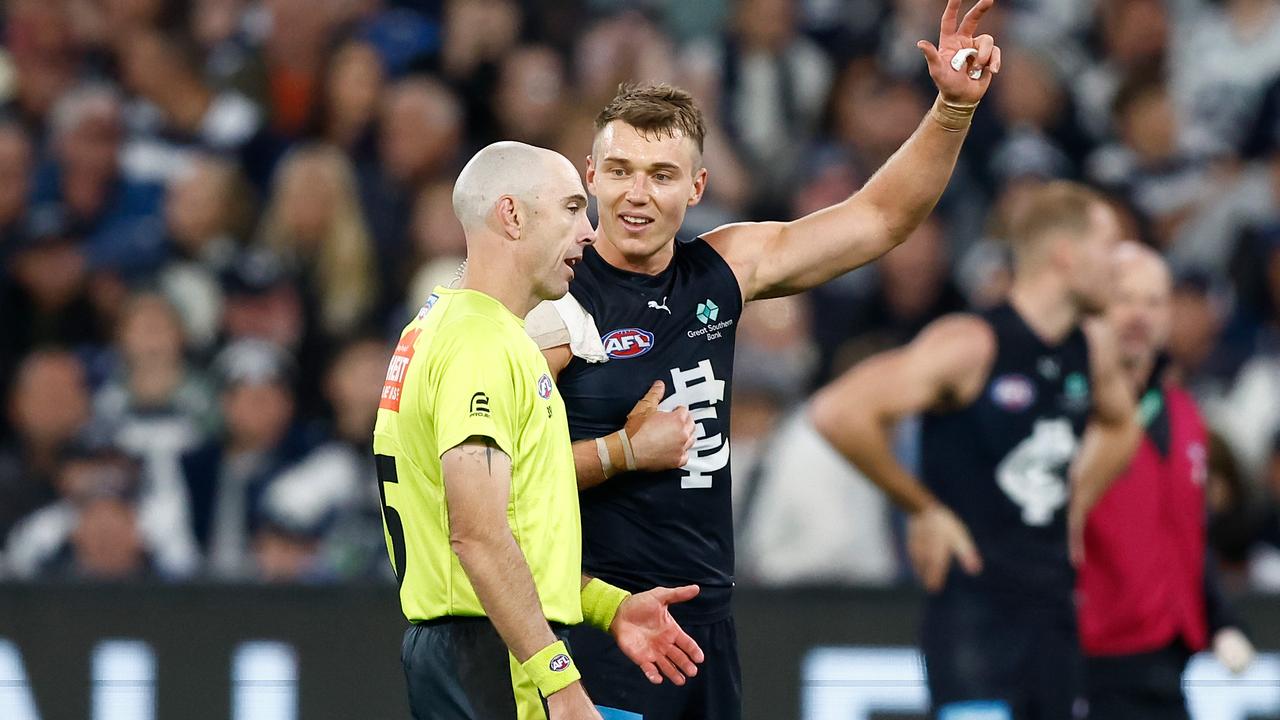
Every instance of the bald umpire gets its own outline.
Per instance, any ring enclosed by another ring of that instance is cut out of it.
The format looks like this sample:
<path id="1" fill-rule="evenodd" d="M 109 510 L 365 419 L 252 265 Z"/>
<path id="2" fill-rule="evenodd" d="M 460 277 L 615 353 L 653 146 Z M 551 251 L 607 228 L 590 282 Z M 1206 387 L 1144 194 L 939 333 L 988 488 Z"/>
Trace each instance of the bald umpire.
<path id="1" fill-rule="evenodd" d="M 522 319 L 539 301 L 563 297 L 585 246 L 593 241 L 584 188 L 570 161 L 554 152 L 507 141 L 484 148 L 465 166 L 454 187 L 454 210 L 466 233 L 468 264 L 458 288 L 437 287 L 402 334 L 391 359 L 373 434 L 387 545 L 400 587 L 402 610 L 412 624 L 404 636 L 402 655 L 413 716 L 422 720 L 508 720 L 601 718 L 583 689 L 569 648 L 559 636 L 566 627 L 585 621 L 612 633 L 622 649 L 655 682 L 694 674 L 702 651 L 673 621 L 666 607 L 697 595 L 698 587 L 660 588 L 633 595 L 581 574 L 581 528 L 574 465 L 564 407 L 541 352 L 525 333 Z"/>

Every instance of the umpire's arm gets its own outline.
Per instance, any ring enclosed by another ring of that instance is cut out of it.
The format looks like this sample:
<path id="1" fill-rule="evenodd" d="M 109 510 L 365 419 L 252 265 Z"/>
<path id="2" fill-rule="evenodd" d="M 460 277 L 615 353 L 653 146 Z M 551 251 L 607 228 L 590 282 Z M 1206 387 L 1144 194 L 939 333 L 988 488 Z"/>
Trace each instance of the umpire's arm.
<path id="1" fill-rule="evenodd" d="M 529 566 L 512 533 L 507 517 L 512 467 L 511 459 L 491 438 L 474 435 L 441 455 L 451 545 L 488 617 L 516 659 L 522 663 L 557 640 L 546 621 Z"/>

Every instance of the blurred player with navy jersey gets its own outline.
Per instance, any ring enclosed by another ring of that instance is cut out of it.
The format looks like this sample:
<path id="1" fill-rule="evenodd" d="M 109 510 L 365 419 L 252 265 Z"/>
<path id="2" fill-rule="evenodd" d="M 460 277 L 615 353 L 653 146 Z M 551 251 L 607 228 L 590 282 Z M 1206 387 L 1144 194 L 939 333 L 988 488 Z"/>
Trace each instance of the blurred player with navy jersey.
<path id="1" fill-rule="evenodd" d="M 627 590 L 660 584 L 699 584 L 700 596 L 671 610 L 707 655 L 695 678 L 652 686 L 602 635 L 585 629 L 570 634 L 590 694 L 617 718 L 725 720 L 740 717 L 741 693 L 735 634 L 730 612 L 734 559 L 729 460 L 729 420 L 735 334 L 743 306 L 749 301 L 801 292 L 878 258 L 904 240 L 928 215 L 948 183 L 975 108 L 1001 64 L 992 36 L 976 34 L 979 21 L 993 0 L 981 0 L 961 19 L 961 0 L 950 0 L 943 15 L 939 45 L 919 42 L 940 95 L 914 134 L 856 195 L 795 222 L 729 224 L 688 242 L 675 241 L 687 208 L 699 202 L 709 178 L 702 162 L 704 122 L 690 95 L 668 85 L 626 85 L 600 114 L 585 177 L 600 211 L 596 246 L 586 251 L 566 299 L 534 311 L 526 328 L 543 348 L 567 407 L 582 504 L 584 571 Z"/>
<path id="2" fill-rule="evenodd" d="M 939 719 L 1070 720 L 1081 689 L 1081 670 L 1074 611 L 1072 553 L 1078 558 L 1084 517 L 1131 456 L 1139 435 L 1132 390 L 1120 367 L 1115 342 L 1106 325 L 1091 316 L 1103 311 L 1109 298 L 1113 252 L 1121 234 L 1118 217 L 1102 197 L 1081 186 L 1059 181 L 1035 190 L 1012 230 L 1015 278 L 1007 303 L 985 313 L 946 316 L 930 324 L 908 346 L 869 358 L 816 396 L 811 409 L 819 432 L 909 514 L 908 552 L 929 594 L 923 621 L 922 642 L 934 710 Z M 921 415 L 921 478 L 913 476 L 894 458 L 888 434 L 898 419 Z"/>

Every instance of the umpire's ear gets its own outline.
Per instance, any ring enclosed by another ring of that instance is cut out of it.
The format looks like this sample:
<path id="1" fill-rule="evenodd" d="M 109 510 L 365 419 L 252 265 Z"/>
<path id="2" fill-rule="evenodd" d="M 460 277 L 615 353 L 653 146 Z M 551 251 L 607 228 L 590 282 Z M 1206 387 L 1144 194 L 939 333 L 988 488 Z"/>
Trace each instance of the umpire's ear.
<path id="1" fill-rule="evenodd" d="M 495 204 L 493 216 L 497 224 L 496 230 L 510 239 L 515 240 L 521 239 L 523 225 L 525 221 L 524 210 L 518 200 L 513 195 L 501 195 Z"/>

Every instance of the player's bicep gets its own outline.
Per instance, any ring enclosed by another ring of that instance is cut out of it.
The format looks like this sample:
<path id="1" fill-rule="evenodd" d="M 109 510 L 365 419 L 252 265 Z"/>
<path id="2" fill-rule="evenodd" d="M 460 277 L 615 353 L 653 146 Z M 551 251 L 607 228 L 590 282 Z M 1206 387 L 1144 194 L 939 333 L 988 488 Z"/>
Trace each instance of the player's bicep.
<path id="1" fill-rule="evenodd" d="M 815 401 L 818 411 L 829 418 L 843 414 L 866 413 L 879 422 L 886 423 L 928 410 L 954 404 L 967 404 L 980 390 L 994 353 L 994 338 L 987 324 L 974 316 L 953 316 L 934 322 L 907 346 L 874 356 L 856 367 L 821 393 Z"/>
<path id="2" fill-rule="evenodd" d="M 483 436 L 472 436 L 442 453 L 441 464 L 451 539 L 454 543 L 500 536 L 508 531 L 507 510 L 510 495 L 512 463 L 510 456 L 498 447 L 491 437 Z"/>

